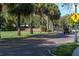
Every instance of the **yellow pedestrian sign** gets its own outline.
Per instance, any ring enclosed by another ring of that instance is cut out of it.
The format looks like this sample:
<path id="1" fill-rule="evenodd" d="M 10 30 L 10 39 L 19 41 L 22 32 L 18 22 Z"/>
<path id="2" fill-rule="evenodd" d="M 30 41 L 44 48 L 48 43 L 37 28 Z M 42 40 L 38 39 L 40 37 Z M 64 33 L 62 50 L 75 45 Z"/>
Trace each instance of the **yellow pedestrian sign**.
<path id="1" fill-rule="evenodd" d="M 71 19 L 75 22 L 78 22 L 79 20 L 79 14 L 77 13 L 75 13 L 71 15 Z"/>

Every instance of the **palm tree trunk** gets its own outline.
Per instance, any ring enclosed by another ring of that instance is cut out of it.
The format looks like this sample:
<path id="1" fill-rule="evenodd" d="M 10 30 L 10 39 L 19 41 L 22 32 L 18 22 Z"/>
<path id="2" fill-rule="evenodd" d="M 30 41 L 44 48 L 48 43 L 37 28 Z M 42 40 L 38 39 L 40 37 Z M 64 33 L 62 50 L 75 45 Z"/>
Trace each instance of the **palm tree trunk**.
<path id="1" fill-rule="evenodd" d="M 1 20 L 0 22 L 0 40 L 1 38 Z"/>
<path id="2" fill-rule="evenodd" d="M 40 20 L 40 27 L 42 33 L 43 29 L 42 30 L 43 23 L 43 17 L 41 15 L 40 18 L 41 22 Z"/>
<path id="3" fill-rule="evenodd" d="M 21 36 L 20 24 L 20 14 L 18 14 L 18 20 L 17 18 L 18 26 L 18 31 L 17 29 L 18 33 L 17 31 L 18 36 Z"/>
<path id="4" fill-rule="evenodd" d="M 50 25 L 51 31 L 54 32 L 54 22 L 52 21 L 51 20 Z"/>
<path id="5" fill-rule="evenodd" d="M 49 21 L 48 16 L 46 16 L 47 26 L 47 32 L 49 29 Z"/>
<path id="6" fill-rule="evenodd" d="M 52 21 L 52 32 L 54 32 L 54 25 Z"/>
<path id="7" fill-rule="evenodd" d="M 31 18 L 31 14 L 30 16 L 30 33 L 33 34 L 33 20 Z"/>
<path id="8" fill-rule="evenodd" d="M 49 23 L 49 29 L 51 32 L 51 25 L 52 25 L 50 20 Z"/>

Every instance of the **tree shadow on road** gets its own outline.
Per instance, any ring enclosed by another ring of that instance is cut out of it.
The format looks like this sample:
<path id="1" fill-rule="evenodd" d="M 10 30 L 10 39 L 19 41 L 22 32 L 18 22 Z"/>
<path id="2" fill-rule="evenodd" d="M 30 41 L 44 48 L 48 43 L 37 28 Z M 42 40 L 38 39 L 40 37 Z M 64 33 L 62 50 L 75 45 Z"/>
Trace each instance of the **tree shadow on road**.
<path id="1" fill-rule="evenodd" d="M 41 38 L 52 38 L 50 39 L 57 38 L 64 38 L 69 37 L 69 36 L 63 33 L 59 33 L 53 34 L 54 33 L 49 33 L 47 34 L 40 34 L 31 36 L 29 37 Z"/>
<path id="2" fill-rule="evenodd" d="M 52 38 L 53 39 L 53 38 L 66 38 L 66 37 L 69 37 L 67 35 L 65 35 L 63 33 L 57 33 L 57 34 L 48 33 L 48 34 L 37 34 L 29 37 L 30 39 L 27 38 L 9 38 L 10 40 L 7 40 L 8 38 L 6 38 L 6 39 L 5 38 L 2 41 L 0 41 L 0 55 L 2 55 L 2 56 L 45 56 L 45 55 L 50 55 L 48 54 L 48 50 L 51 49 L 51 48 L 56 47 L 56 43 L 52 41 L 48 41 L 49 40 L 43 39 L 43 38 Z M 30 37 L 37 38 L 37 39 L 32 39 L 32 38 L 30 38 Z M 39 38 L 39 39 L 38 39 Z M 5 39 L 5 40 L 4 40 Z"/>
<path id="3" fill-rule="evenodd" d="M 56 47 L 54 44 L 57 44 L 54 42 L 45 40 L 45 39 L 38 40 L 28 39 L 18 39 L 14 40 L 9 40 L 5 41 L 7 40 L 4 41 L 0 41 L 0 55 L 5 56 L 45 56 L 48 55 L 46 56 L 50 55 L 48 53 L 48 49 L 49 49 L 55 46 Z M 24 44 L 24 45 L 23 46 L 23 44 Z"/>

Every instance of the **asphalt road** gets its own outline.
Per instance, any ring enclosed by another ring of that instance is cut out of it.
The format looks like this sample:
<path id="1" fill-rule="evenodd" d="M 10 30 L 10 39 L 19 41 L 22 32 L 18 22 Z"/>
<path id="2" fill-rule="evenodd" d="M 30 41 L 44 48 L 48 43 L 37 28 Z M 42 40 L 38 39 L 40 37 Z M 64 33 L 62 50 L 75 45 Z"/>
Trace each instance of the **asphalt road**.
<path id="1" fill-rule="evenodd" d="M 55 35 L 54 35 L 51 33 L 47 34 L 42 35 L 44 34 L 37 35 L 34 35 L 28 38 L 24 39 L 9 40 L 4 41 L 0 41 L 0 56 L 50 56 L 48 52 L 49 49 L 56 47 L 61 44 L 68 43 L 69 42 L 73 42 L 74 40 L 74 34 L 65 35 L 62 33 L 58 33 Z"/>

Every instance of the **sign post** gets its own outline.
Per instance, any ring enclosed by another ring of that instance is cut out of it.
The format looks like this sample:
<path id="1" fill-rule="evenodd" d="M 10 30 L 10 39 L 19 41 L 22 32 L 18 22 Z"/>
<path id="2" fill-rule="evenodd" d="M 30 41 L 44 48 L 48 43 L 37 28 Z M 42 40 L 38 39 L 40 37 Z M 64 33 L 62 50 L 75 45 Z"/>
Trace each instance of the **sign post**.
<path id="1" fill-rule="evenodd" d="M 78 32 L 77 29 L 77 23 L 79 19 L 79 14 L 77 12 L 77 4 L 73 4 L 75 5 L 75 13 L 71 15 L 71 19 L 75 22 L 74 26 L 75 24 L 75 42 L 78 42 L 77 33 Z"/>

